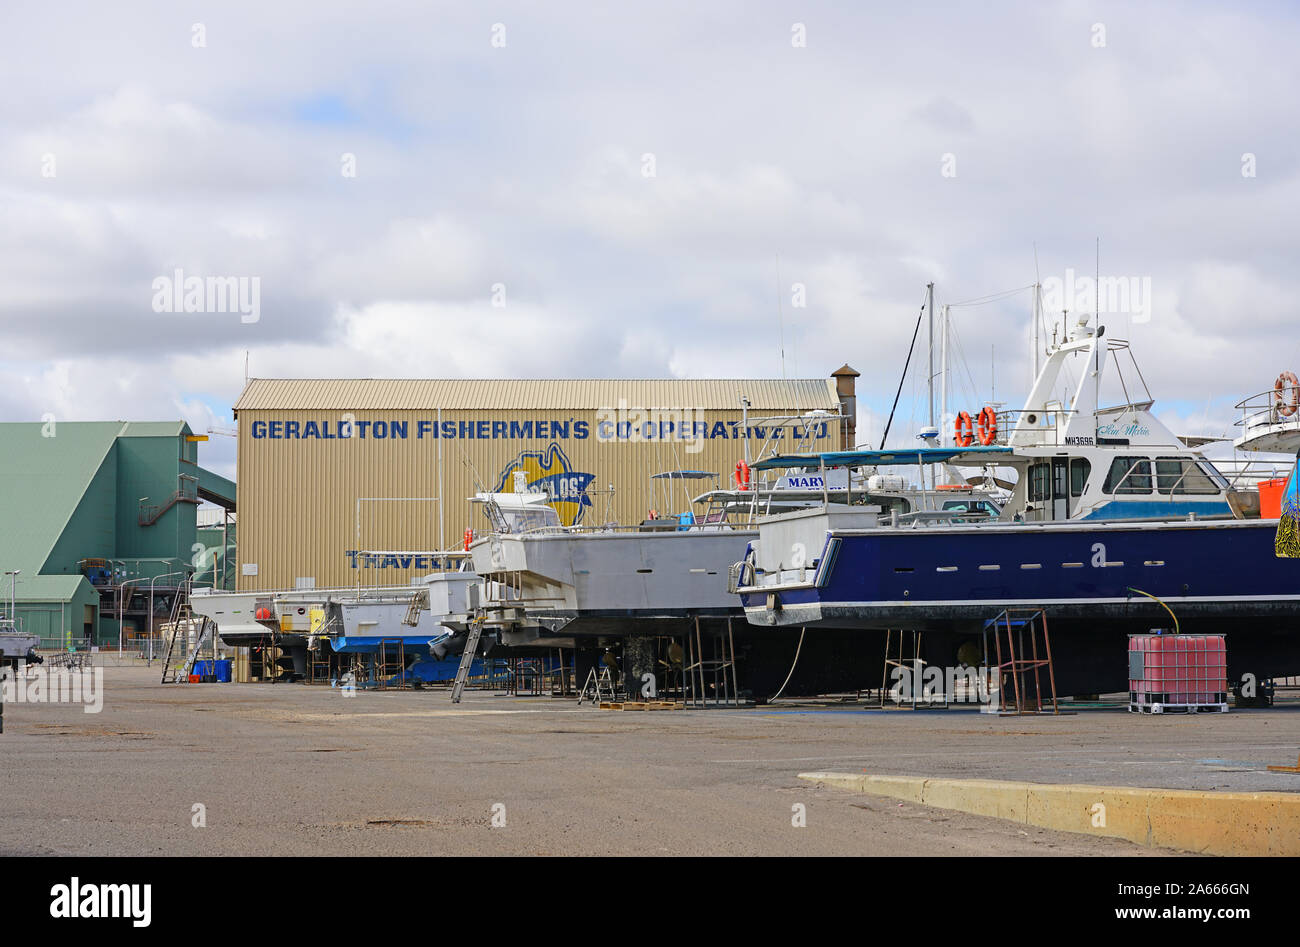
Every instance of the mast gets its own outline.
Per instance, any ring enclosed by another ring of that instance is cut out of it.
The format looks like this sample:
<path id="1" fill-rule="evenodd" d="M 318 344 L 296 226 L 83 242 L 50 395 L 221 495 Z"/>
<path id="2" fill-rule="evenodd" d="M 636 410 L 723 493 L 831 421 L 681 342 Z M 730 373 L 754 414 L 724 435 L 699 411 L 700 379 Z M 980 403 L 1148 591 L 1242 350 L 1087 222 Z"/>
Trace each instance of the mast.
<path id="1" fill-rule="evenodd" d="M 930 281 L 927 285 L 928 347 L 928 400 L 929 406 L 928 421 L 930 428 L 935 426 L 934 373 L 934 283 Z"/>
<path id="2" fill-rule="evenodd" d="M 941 363 L 940 428 L 939 446 L 947 446 L 949 442 L 949 435 L 942 426 L 947 424 L 948 412 L 948 390 L 949 346 L 949 307 L 946 303 L 941 312 Z"/>
<path id="3" fill-rule="evenodd" d="M 1032 333 L 1033 341 L 1032 364 L 1033 377 L 1031 379 L 1031 386 L 1037 378 L 1039 370 L 1039 356 L 1041 348 L 1039 332 L 1041 317 L 1039 306 L 1040 300 L 1040 285 L 1037 281 L 1034 285 L 1033 306 L 1033 322 Z"/>

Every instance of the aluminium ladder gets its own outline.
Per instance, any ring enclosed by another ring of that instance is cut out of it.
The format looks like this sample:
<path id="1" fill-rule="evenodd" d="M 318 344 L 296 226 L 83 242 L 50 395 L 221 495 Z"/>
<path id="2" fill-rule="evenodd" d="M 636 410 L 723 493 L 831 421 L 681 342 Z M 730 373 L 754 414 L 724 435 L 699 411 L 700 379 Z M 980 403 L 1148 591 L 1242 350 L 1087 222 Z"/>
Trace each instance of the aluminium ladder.
<path id="1" fill-rule="evenodd" d="M 465 646 L 452 690 L 452 702 L 459 703 L 470 672 L 471 667 L 476 654 L 481 635 L 483 619 L 476 619 L 470 622 Z"/>

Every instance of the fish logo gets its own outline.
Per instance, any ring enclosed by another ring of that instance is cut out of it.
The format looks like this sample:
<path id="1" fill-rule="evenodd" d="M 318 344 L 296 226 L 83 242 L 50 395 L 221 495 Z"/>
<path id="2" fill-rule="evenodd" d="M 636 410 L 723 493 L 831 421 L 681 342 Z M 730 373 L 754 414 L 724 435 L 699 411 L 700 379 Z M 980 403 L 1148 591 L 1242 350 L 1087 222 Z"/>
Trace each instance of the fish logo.
<path id="1" fill-rule="evenodd" d="M 528 492 L 548 494 L 563 524 L 569 526 L 580 523 L 587 508 L 593 505 L 586 491 L 595 478 L 593 474 L 574 471 L 568 458 L 555 442 L 540 451 L 525 451 L 503 469 L 495 492 L 515 492 L 514 474 L 522 471 L 525 475 Z"/>

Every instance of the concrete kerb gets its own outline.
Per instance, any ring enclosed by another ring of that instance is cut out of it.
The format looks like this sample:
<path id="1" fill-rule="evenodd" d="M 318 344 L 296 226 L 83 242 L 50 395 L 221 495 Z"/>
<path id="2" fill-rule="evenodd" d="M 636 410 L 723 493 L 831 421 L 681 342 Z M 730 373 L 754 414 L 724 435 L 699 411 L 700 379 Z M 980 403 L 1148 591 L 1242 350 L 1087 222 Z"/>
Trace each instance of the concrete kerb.
<path id="1" fill-rule="evenodd" d="M 799 778 L 827 786 L 1067 832 L 1122 838 L 1141 845 L 1216 855 L 1300 855 L 1300 794 L 1277 792 L 1223 792 L 1001 781 L 813 772 L 800 774 Z"/>

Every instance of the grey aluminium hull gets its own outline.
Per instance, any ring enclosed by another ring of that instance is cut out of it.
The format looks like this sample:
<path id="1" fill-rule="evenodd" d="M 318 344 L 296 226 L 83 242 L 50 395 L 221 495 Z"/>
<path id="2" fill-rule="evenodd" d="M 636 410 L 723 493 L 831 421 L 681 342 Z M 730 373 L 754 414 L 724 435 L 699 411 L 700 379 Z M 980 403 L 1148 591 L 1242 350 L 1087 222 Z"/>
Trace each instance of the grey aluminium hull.
<path id="1" fill-rule="evenodd" d="M 509 644 L 511 632 L 546 637 L 562 632 L 565 636 L 651 634 L 700 618 L 739 618 L 742 614 L 739 599 L 728 591 L 728 568 L 745 555 L 746 545 L 758 535 L 754 530 L 699 529 L 684 531 L 542 531 L 520 534 L 491 534 L 470 546 L 475 571 L 485 579 L 484 601 L 489 623 L 503 630 Z"/>

